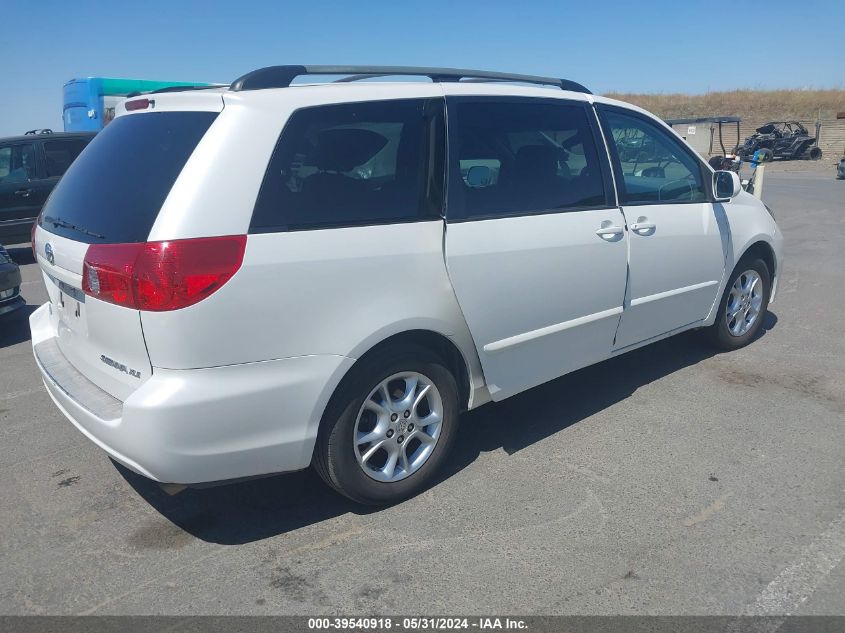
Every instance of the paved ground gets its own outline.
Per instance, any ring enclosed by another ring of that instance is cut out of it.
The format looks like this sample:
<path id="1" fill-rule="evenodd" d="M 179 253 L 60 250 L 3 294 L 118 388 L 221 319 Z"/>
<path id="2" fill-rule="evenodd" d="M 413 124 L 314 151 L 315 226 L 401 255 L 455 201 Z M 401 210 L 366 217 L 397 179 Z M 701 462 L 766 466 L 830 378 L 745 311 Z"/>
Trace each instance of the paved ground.
<path id="1" fill-rule="evenodd" d="M 310 471 L 172 497 L 117 467 L 61 417 L 43 390 L 31 357 L 25 311 L 0 324 L 0 613 L 459 613 L 700 614 L 845 612 L 845 355 L 845 183 L 819 171 L 771 174 L 766 193 L 787 238 L 787 266 L 761 338 L 740 353 L 714 355 L 694 334 L 684 335 L 574 374 L 464 417 L 458 450 L 444 479 L 431 491 L 394 508 L 366 513 L 326 489 Z M 31 305 L 46 298 L 27 248 L 11 250 L 24 267 L 24 292 Z"/>

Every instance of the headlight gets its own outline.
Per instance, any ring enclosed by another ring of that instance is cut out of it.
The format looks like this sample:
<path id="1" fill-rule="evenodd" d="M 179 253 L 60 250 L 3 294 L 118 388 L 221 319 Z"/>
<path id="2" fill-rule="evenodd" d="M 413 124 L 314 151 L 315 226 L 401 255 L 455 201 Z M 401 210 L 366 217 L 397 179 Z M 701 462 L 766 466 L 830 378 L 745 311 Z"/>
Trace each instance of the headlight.
<path id="1" fill-rule="evenodd" d="M 766 209 L 772 218 L 775 219 L 775 215 L 771 208 L 766 204 L 764 202 L 764 205 Z"/>

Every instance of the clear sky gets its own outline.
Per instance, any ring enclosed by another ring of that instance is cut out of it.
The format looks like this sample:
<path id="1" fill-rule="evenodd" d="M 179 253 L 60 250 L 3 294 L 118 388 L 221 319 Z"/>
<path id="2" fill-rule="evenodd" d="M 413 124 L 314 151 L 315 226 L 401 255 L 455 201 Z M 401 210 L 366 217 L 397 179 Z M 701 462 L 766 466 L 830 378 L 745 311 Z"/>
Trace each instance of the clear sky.
<path id="1" fill-rule="evenodd" d="M 61 87 L 70 78 L 92 76 L 219 82 L 228 82 L 251 69 L 274 64 L 377 64 L 463 67 L 568 77 L 584 84 L 594 92 L 703 92 L 733 88 L 845 87 L 845 4 L 841 0 L 767 1 L 632 0 L 625 2 L 507 0 L 427 0 L 423 2 L 368 0 L 329 2 L 318 0 L 229 0 L 225 2 L 190 0 L 0 0 L 0 40 L 4 54 L 0 69 L 0 137 L 39 127 L 61 128 Z"/>

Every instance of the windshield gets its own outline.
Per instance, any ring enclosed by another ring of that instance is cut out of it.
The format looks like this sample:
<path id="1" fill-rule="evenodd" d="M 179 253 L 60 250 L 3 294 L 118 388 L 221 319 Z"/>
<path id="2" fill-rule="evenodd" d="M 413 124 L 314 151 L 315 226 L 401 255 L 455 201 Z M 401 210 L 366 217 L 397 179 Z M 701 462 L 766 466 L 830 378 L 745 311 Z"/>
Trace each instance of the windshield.
<path id="1" fill-rule="evenodd" d="M 160 112 L 118 117 L 94 139 L 73 163 L 52 193 L 39 219 L 39 225 L 48 231 L 78 241 L 90 243 L 121 243 L 146 241 L 160 209 L 175 181 L 194 149 L 217 115 L 212 112 Z"/>

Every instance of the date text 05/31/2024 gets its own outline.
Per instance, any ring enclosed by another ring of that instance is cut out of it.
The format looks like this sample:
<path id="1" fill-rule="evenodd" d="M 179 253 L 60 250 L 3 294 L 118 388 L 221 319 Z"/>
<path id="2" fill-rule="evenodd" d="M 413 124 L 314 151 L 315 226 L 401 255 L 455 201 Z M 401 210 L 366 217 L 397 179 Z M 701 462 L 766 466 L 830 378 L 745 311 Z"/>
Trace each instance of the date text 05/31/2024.
<path id="1" fill-rule="evenodd" d="M 404 617 L 400 618 L 382 617 L 353 617 L 347 618 L 340 617 L 336 618 L 308 618 L 308 628 L 312 630 L 386 630 L 394 628 L 398 630 L 466 630 L 472 629 L 483 630 L 523 630 L 528 628 L 527 623 L 523 620 L 517 618 L 479 617 L 470 618 L 462 617 Z"/>

